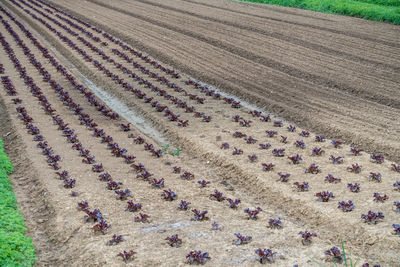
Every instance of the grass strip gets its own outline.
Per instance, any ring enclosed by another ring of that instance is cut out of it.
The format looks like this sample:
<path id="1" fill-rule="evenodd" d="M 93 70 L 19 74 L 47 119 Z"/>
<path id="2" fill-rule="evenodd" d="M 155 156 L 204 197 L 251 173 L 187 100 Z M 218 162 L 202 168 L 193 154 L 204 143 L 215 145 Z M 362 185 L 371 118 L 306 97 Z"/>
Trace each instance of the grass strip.
<path id="1" fill-rule="evenodd" d="M 16 197 L 12 190 L 12 186 L 8 177 L 14 170 L 13 166 L 9 158 L 4 151 L 4 143 L 0 138 L 0 266 L 34 266 L 37 258 L 36 256 L 34 247 L 31 239 L 25 235 L 27 230 L 22 215 L 19 211 L 17 206 Z"/>
<path id="2" fill-rule="evenodd" d="M 268 4 L 299 8 L 304 9 L 327 13 L 346 15 L 382 22 L 392 23 L 399 25 L 400 23 L 400 0 L 239 0 L 237 1 Z"/>

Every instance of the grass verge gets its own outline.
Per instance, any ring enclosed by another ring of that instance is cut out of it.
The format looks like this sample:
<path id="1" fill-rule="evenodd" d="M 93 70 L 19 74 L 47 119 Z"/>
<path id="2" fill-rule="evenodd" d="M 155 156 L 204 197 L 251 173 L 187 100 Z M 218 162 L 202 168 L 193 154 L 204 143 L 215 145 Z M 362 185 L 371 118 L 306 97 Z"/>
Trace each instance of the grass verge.
<path id="1" fill-rule="evenodd" d="M 17 207 L 16 198 L 12 190 L 12 186 L 8 176 L 10 174 L 14 171 L 12 163 L 4 151 L 4 142 L 0 138 L 0 266 L 33 266 L 37 260 L 34 247 L 31 239 L 25 235 L 27 230 L 22 216 Z"/>
<path id="2" fill-rule="evenodd" d="M 399 25 L 400 23 L 400 0 L 237 0 L 244 2 L 250 2 L 268 4 L 285 6 L 289 7 L 293 7 L 327 13 L 347 15 L 376 21 L 392 23 Z"/>

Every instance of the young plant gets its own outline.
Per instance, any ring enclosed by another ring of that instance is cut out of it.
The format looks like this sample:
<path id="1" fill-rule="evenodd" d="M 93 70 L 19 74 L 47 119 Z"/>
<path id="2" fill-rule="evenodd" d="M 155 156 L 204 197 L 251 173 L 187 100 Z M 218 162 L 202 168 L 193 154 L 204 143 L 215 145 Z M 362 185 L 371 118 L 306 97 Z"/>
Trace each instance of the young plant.
<path id="1" fill-rule="evenodd" d="M 280 142 L 286 144 L 288 143 L 287 138 L 286 136 L 282 136 L 281 134 L 281 137 Z"/>
<path id="2" fill-rule="evenodd" d="M 225 142 L 226 143 L 222 143 L 220 148 L 223 149 L 229 149 L 230 147 L 230 145 L 229 144 Z"/>
<path id="3" fill-rule="evenodd" d="M 134 254 L 136 254 L 136 252 L 132 250 L 128 251 L 128 252 L 126 251 L 120 252 L 117 256 L 121 257 L 123 261 L 127 264 L 131 262 L 134 258 Z"/>
<path id="4" fill-rule="evenodd" d="M 193 250 L 195 251 L 190 251 L 186 256 L 186 258 L 189 264 L 199 264 L 204 265 L 207 261 L 211 259 L 208 252 L 201 253 L 203 252 L 201 251 Z"/>
<path id="5" fill-rule="evenodd" d="M 372 224 L 376 224 L 384 219 L 384 216 L 382 212 L 375 213 L 375 212 L 370 211 L 369 210 L 367 214 L 362 214 L 361 217 L 364 221 L 365 223 Z"/>
<path id="6" fill-rule="evenodd" d="M 258 157 L 256 154 L 251 154 L 253 155 L 248 155 L 248 159 L 249 157 L 250 162 L 254 162 L 257 161 Z"/>
<path id="7" fill-rule="evenodd" d="M 347 170 L 354 173 L 358 173 L 357 174 L 361 172 L 362 170 L 362 166 L 358 165 L 358 163 L 354 164 L 350 165 L 352 166 L 347 167 Z"/>
<path id="8" fill-rule="evenodd" d="M 107 183 L 106 188 L 106 189 L 111 190 L 115 190 L 119 189 L 122 184 L 123 183 L 112 181 L 111 181 Z"/>
<path id="9" fill-rule="evenodd" d="M 92 211 L 86 209 L 81 210 L 83 211 L 88 215 L 85 215 L 85 221 L 88 222 L 98 222 L 103 218 L 102 214 L 99 209 L 95 209 Z"/>
<path id="10" fill-rule="evenodd" d="M 400 224 L 394 224 L 392 225 L 394 229 L 394 234 L 398 236 L 400 236 Z"/>
<path id="11" fill-rule="evenodd" d="M 293 164 L 299 164 L 302 160 L 301 156 L 298 154 L 296 154 L 296 155 L 288 157 L 291 161 Z"/>
<path id="12" fill-rule="evenodd" d="M 68 178 L 69 178 L 69 172 L 65 170 L 61 172 L 56 172 L 56 173 L 58 176 L 60 180 L 64 180 Z"/>
<path id="13" fill-rule="evenodd" d="M 228 203 L 229 207 L 233 209 L 237 209 L 239 204 L 240 204 L 241 200 L 239 199 L 232 200 L 234 199 L 227 198 Z"/>
<path id="14" fill-rule="evenodd" d="M 400 163 L 399 165 L 393 164 L 391 164 L 392 170 L 396 172 L 399 172 L 400 174 Z"/>
<path id="15" fill-rule="evenodd" d="M 247 137 L 243 139 L 245 140 L 247 144 L 254 144 L 258 141 L 251 136 Z"/>
<path id="16" fill-rule="evenodd" d="M 200 180 L 199 179 L 198 184 L 200 184 L 201 187 L 205 187 L 209 184 L 211 183 L 211 182 L 204 180 Z"/>
<path id="17" fill-rule="evenodd" d="M 260 263 L 264 264 L 269 263 L 271 263 L 275 261 L 276 254 L 274 251 L 273 253 L 271 249 L 262 249 L 260 248 L 255 251 L 255 253 L 258 255 Z"/>
<path id="18" fill-rule="evenodd" d="M 99 180 L 108 182 L 113 180 L 112 179 L 112 178 L 110 174 L 108 173 L 103 173 L 99 175 Z"/>
<path id="19" fill-rule="evenodd" d="M 215 230 L 220 230 L 221 232 L 222 228 L 218 223 L 214 221 L 211 226 L 213 227 L 210 229 Z"/>
<path id="20" fill-rule="evenodd" d="M 111 241 L 110 239 L 107 243 L 109 246 L 116 245 L 124 241 L 125 241 L 125 240 L 122 235 L 118 235 L 114 234 L 111 239 Z"/>
<path id="21" fill-rule="evenodd" d="M 311 134 L 307 131 L 304 130 L 300 132 L 302 133 L 298 134 L 303 137 L 309 137 L 310 135 Z"/>
<path id="22" fill-rule="evenodd" d="M 269 222 L 269 227 L 274 229 L 278 229 L 282 228 L 282 220 L 281 222 L 280 218 L 278 219 L 270 219 Z"/>
<path id="23" fill-rule="evenodd" d="M 304 149 L 306 148 L 306 145 L 304 141 L 302 140 L 296 140 L 294 144 L 295 144 L 295 146 L 299 148 Z"/>
<path id="24" fill-rule="evenodd" d="M 181 174 L 179 173 L 181 173 L 181 167 L 174 166 L 173 169 L 173 173 Z"/>
<path id="25" fill-rule="evenodd" d="M 384 156 L 382 154 L 378 154 L 375 153 L 369 157 L 373 160 L 373 162 L 380 164 L 382 164 L 384 161 Z"/>
<path id="26" fill-rule="evenodd" d="M 360 190 L 360 184 L 356 183 L 355 184 L 349 183 L 348 182 L 347 189 L 348 187 L 350 191 L 354 193 L 358 193 Z"/>
<path id="27" fill-rule="evenodd" d="M 99 164 L 93 164 L 92 167 L 92 171 L 95 172 L 99 173 L 104 171 L 103 165 L 101 163 Z"/>
<path id="28" fill-rule="evenodd" d="M 316 165 L 314 164 L 316 163 L 312 163 L 305 171 L 305 173 L 317 174 L 321 172 L 323 171 Z"/>
<path id="29" fill-rule="evenodd" d="M 239 233 L 235 233 L 235 236 L 238 238 L 232 242 L 236 245 L 242 245 L 247 244 L 251 242 L 252 238 L 251 236 L 244 236 Z"/>
<path id="30" fill-rule="evenodd" d="M 76 181 L 75 179 L 66 179 L 62 181 L 64 188 L 71 188 L 75 187 Z"/>
<path id="31" fill-rule="evenodd" d="M 324 135 L 318 135 L 316 136 L 315 137 L 315 141 L 318 142 L 325 142 L 326 138 Z"/>
<path id="32" fill-rule="evenodd" d="M 343 163 L 344 157 L 341 156 L 337 157 L 336 157 L 332 155 L 331 154 L 330 159 L 334 165 L 341 164 Z"/>
<path id="33" fill-rule="evenodd" d="M 233 137 L 238 138 L 243 138 L 247 136 L 247 135 L 241 132 L 236 131 L 236 132 L 233 133 Z"/>
<path id="34" fill-rule="evenodd" d="M 275 166 L 275 164 L 271 163 L 264 163 L 260 164 L 262 165 L 262 170 L 265 171 L 272 171 Z"/>
<path id="35" fill-rule="evenodd" d="M 244 209 L 244 213 L 245 213 L 249 216 L 248 219 L 256 220 L 258 215 L 262 210 L 260 207 L 258 207 L 254 210 L 250 210 L 249 208 Z"/>
<path id="36" fill-rule="evenodd" d="M 325 177 L 325 181 L 331 183 L 337 183 L 341 181 L 341 178 L 337 177 L 337 178 L 332 175 L 333 174 L 327 174 L 329 175 Z"/>
<path id="37" fill-rule="evenodd" d="M 288 131 L 291 132 L 295 132 L 296 131 L 296 127 L 292 125 L 289 125 L 287 128 Z"/>
<path id="38" fill-rule="evenodd" d="M 194 179 L 195 176 L 193 176 L 195 175 L 187 171 L 184 171 L 184 172 L 181 176 L 182 179 L 185 180 L 190 180 Z"/>
<path id="39" fill-rule="evenodd" d="M 243 154 L 243 150 L 241 149 L 237 149 L 235 146 L 234 149 L 232 153 L 232 155 L 238 155 Z"/>
<path id="40" fill-rule="evenodd" d="M 334 139 L 331 141 L 331 145 L 332 144 L 334 148 L 340 148 L 343 143 L 343 141 Z"/>
<path id="41" fill-rule="evenodd" d="M 320 156 L 325 153 L 323 149 L 322 151 L 322 148 L 315 147 L 314 149 L 313 147 L 312 154 L 314 156 Z"/>
<path id="42" fill-rule="evenodd" d="M 87 210 L 89 207 L 88 201 L 85 200 L 85 201 L 78 202 L 77 205 L 78 210 Z"/>
<path id="43" fill-rule="evenodd" d="M 302 237 L 302 244 L 304 245 L 308 245 L 312 243 L 312 237 L 317 237 L 317 235 L 314 231 L 314 233 L 312 233 L 308 231 L 300 231 L 299 233 Z"/>
<path id="44" fill-rule="evenodd" d="M 291 174 L 287 173 L 284 174 L 280 172 L 278 173 L 279 177 L 278 181 L 284 182 L 288 182 L 290 175 Z"/>
<path id="45" fill-rule="evenodd" d="M 225 200 L 226 198 L 224 195 L 223 197 L 223 193 L 218 191 L 219 190 L 215 190 L 214 194 L 210 194 L 209 198 L 213 200 L 215 200 L 219 202 L 221 202 Z"/>
<path id="46" fill-rule="evenodd" d="M 124 209 L 131 212 L 136 212 L 140 210 L 141 210 L 142 206 L 142 204 L 140 203 L 136 203 L 136 204 L 131 200 L 127 202 L 128 206 Z"/>
<path id="47" fill-rule="evenodd" d="M 182 244 L 182 240 L 177 236 L 179 235 L 175 234 L 173 235 L 169 237 L 165 238 L 165 240 L 167 240 L 169 245 L 172 247 L 176 247 L 176 248 L 181 246 Z"/>
<path id="48" fill-rule="evenodd" d="M 400 191 L 400 181 L 396 181 L 393 185 L 395 190 L 398 191 Z"/>
<path id="49" fill-rule="evenodd" d="M 139 216 L 135 216 L 134 219 L 135 222 L 148 223 L 150 223 L 150 219 L 149 221 L 150 216 L 146 214 L 143 213 L 139 213 Z"/>
<path id="50" fill-rule="evenodd" d="M 259 148 L 262 149 L 269 149 L 271 146 L 271 144 L 267 143 L 263 144 L 259 144 Z"/>
<path id="51" fill-rule="evenodd" d="M 165 183 L 164 178 L 162 178 L 158 180 L 156 179 L 154 179 L 148 182 L 151 184 L 152 188 L 157 188 L 159 189 L 164 187 Z"/>
<path id="52" fill-rule="evenodd" d="M 368 177 L 371 181 L 380 182 L 382 181 L 382 175 L 379 173 L 370 172 L 370 175 Z"/>
<path id="53" fill-rule="evenodd" d="M 272 154 L 276 157 L 284 157 L 285 153 L 285 148 L 280 148 L 278 149 L 273 149 Z"/>
<path id="54" fill-rule="evenodd" d="M 172 201 L 177 199 L 177 195 L 170 189 L 166 190 L 164 190 L 164 191 L 161 195 L 164 199 L 168 201 Z"/>
<path id="55" fill-rule="evenodd" d="M 273 130 L 267 130 L 265 131 L 267 136 L 267 137 L 271 138 L 278 134 L 278 132 Z"/>
<path id="56" fill-rule="evenodd" d="M 344 201 L 338 202 L 338 208 L 342 210 L 344 212 L 349 212 L 353 210 L 354 208 L 355 207 L 353 202 L 351 201 L 353 200 L 349 200 L 348 202 Z"/>
<path id="57" fill-rule="evenodd" d="M 350 151 L 354 156 L 358 156 L 362 154 L 360 153 L 364 150 L 360 149 L 359 149 L 352 147 L 350 150 Z"/>
<path id="58" fill-rule="evenodd" d="M 192 212 L 194 213 L 194 217 L 193 220 L 198 221 L 204 221 L 210 219 L 206 216 L 208 212 L 209 211 L 202 211 L 195 209 L 193 209 Z"/>
<path id="59" fill-rule="evenodd" d="M 283 126 L 283 122 L 279 120 L 275 120 L 277 121 L 274 121 L 273 125 L 276 127 L 282 127 Z"/>
<path id="60" fill-rule="evenodd" d="M 319 199 L 316 199 L 320 202 L 327 202 L 331 199 L 335 197 L 334 196 L 332 192 L 324 191 L 320 192 L 319 192 L 314 195 Z"/>
<path id="61" fill-rule="evenodd" d="M 389 198 L 386 194 L 384 195 L 380 195 L 380 194 L 375 192 L 373 195 L 374 201 L 376 202 L 380 202 L 382 203 L 389 199 Z"/>
<path id="62" fill-rule="evenodd" d="M 111 228 L 111 225 L 110 225 L 102 218 L 97 224 L 92 227 L 92 228 L 95 233 L 100 232 L 104 235 L 106 234 L 108 229 Z"/>
<path id="63" fill-rule="evenodd" d="M 181 201 L 178 206 L 178 209 L 183 210 L 188 210 L 189 206 L 191 203 L 184 200 L 181 200 Z"/>
<path id="64" fill-rule="evenodd" d="M 116 190 L 115 192 L 117 196 L 115 197 L 119 200 L 125 200 L 129 197 L 131 197 L 131 191 L 128 189 L 124 189 L 126 190 Z"/>
<path id="65" fill-rule="evenodd" d="M 297 191 L 300 192 L 304 192 L 309 191 L 309 184 L 306 182 L 301 183 L 297 182 L 296 182 L 293 184 L 297 187 Z"/>
<path id="66" fill-rule="evenodd" d="M 333 247 L 328 250 L 327 250 L 323 253 L 333 262 L 341 264 L 343 262 L 344 258 L 344 256 L 340 249 L 337 247 Z"/>
<path id="67" fill-rule="evenodd" d="M 394 203 L 395 211 L 399 213 L 400 213 L 400 201 L 395 201 Z"/>

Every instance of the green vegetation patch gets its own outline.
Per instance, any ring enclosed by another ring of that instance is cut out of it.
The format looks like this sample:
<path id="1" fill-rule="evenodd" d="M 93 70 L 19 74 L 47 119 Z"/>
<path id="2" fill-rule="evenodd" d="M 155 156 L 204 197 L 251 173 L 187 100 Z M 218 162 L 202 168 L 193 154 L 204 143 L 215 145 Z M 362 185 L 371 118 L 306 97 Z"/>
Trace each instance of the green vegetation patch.
<path id="1" fill-rule="evenodd" d="M 31 239 L 25 236 L 27 230 L 22 216 L 17 207 L 16 198 L 12 190 L 12 186 L 8 177 L 14 170 L 11 162 L 4 150 L 3 142 L 0 138 L 0 218 L 0 266 L 33 266 L 36 260 L 36 256 L 33 244 Z"/>
<path id="2" fill-rule="evenodd" d="M 328 13 L 340 14 L 363 18 L 376 21 L 393 23 L 394 24 L 400 24 L 400 0 L 240 0 L 238 1 L 260 3 L 293 7 Z"/>

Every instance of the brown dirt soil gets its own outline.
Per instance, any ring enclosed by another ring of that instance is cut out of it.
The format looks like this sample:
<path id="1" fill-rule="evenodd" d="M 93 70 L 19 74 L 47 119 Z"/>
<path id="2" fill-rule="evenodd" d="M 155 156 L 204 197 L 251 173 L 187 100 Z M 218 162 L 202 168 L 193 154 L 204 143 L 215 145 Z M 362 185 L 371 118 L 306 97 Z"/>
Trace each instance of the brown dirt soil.
<path id="1" fill-rule="evenodd" d="M 169 202 L 162 199 L 159 190 L 136 178 L 136 173 L 120 158 L 114 157 L 60 100 L 53 90 L 27 58 L 2 24 L 1 31 L 30 75 L 41 89 L 57 112 L 76 132 L 81 142 L 115 179 L 133 192 L 132 201 L 143 204 L 143 212 L 152 216 L 149 225 L 132 221 L 135 214 L 125 211 L 126 201 L 115 200 L 115 192 L 107 190 L 89 165 L 81 163 L 81 159 L 31 94 L 1 48 L 0 57 L 25 106 L 49 144 L 62 158 L 61 166 L 78 180 L 74 191 L 80 192 L 77 198 L 69 197 L 70 190 L 64 189 L 18 118 L 10 97 L 0 90 L 5 116 L 1 119 L 9 125 L 10 137 L 4 138 L 8 151 L 16 145 L 10 136 L 17 136 L 18 150 L 10 153 L 17 170 L 15 175 L 29 171 L 28 186 L 12 177 L 20 203 L 33 193 L 29 186 L 37 184 L 36 200 L 21 206 L 39 256 L 38 266 L 126 266 L 116 255 L 121 251 L 134 249 L 138 254 L 132 264 L 140 266 L 179 266 L 185 264 L 185 255 L 191 250 L 199 249 L 210 253 L 212 266 L 256 265 L 256 248 L 270 248 L 278 253 L 275 266 L 318 266 L 312 261 L 325 262 L 323 251 L 339 244 L 339 237 L 343 238 L 346 247 L 363 262 L 370 260 L 394 265 L 399 262 L 399 238 L 393 235 L 392 224 L 398 222 L 399 215 L 393 211 L 393 201 L 400 200 L 400 192 L 393 190 L 393 182 L 400 180 L 400 174 L 391 170 L 391 160 L 378 164 L 371 162 L 368 152 L 356 157 L 349 154 L 350 144 L 356 144 L 368 151 L 379 151 L 398 162 L 400 152 L 398 111 L 400 100 L 394 93 L 399 86 L 399 78 L 395 74 L 400 68 L 394 57 L 399 54 L 395 27 L 351 18 L 283 8 L 241 4 L 223 1 L 111 1 L 92 0 L 84 2 L 68 1 L 51 1 L 69 12 L 182 71 L 182 78 L 174 79 L 124 50 L 92 29 L 79 25 L 109 45 L 104 47 L 56 16 L 68 17 L 54 10 L 50 13 L 33 1 L 26 2 L 15 0 L 24 8 L 70 39 L 89 55 L 124 80 L 164 105 L 190 123 L 186 128 L 179 127 L 101 72 L 36 19 L 12 2 L 4 2 L 4 6 L 76 77 L 78 71 L 100 88 L 143 117 L 174 146 L 183 148 L 183 156 L 165 155 L 158 159 L 133 142 L 128 134 L 140 135 L 159 149 L 163 144 L 134 128 L 130 133 L 123 132 L 118 124 L 127 120 L 111 121 L 90 105 L 48 61 L 8 16 L 2 15 L 51 75 L 90 116 L 118 143 L 136 156 L 136 163 L 144 163 L 155 178 L 164 178 L 166 185 L 178 194 L 178 200 Z M 298 124 L 296 132 L 287 132 L 285 120 L 283 128 L 273 127 L 273 122 L 262 122 L 250 115 L 248 108 L 234 109 L 186 84 L 187 73 Z M 170 94 L 196 107 L 196 111 L 212 116 L 212 121 L 207 123 L 180 109 L 169 100 L 139 83 L 116 67 L 126 67 Z M 87 199 L 91 208 L 99 208 L 112 227 L 105 236 L 94 234 L 91 229 L 93 224 L 84 222 L 84 213 L 76 210 L 76 202 Z M 139 71 L 113 53 L 112 49 L 123 51 L 158 75 L 165 76 L 189 93 L 178 92 Z M 210 221 L 194 222 L 190 211 L 177 211 L 179 200 L 189 201 L 193 209 L 208 210 Z M 226 201 L 222 203 L 208 199 L 213 190 L 221 190 L 227 197 L 242 199 L 238 210 L 228 208 Z M 114 63 L 104 59 L 51 19 L 69 27 L 90 43 L 104 51 Z M 384 212 L 385 220 L 377 225 L 363 224 L 359 217 L 370 210 Z M 320 131 L 332 137 L 345 139 L 347 144 L 335 150 L 329 141 L 318 143 L 313 140 Z M 318 233 L 311 246 L 303 247 L 298 233 L 305 230 Z M 195 180 L 185 181 L 171 171 L 174 165 L 195 174 Z M 336 198 L 326 203 L 317 202 L 314 194 L 324 190 L 332 191 Z M 241 246 L 233 245 L 234 233 L 253 236 L 252 243 Z M 258 220 L 247 220 L 242 209 L 259 207 L 263 209 Z M 356 204 L 353 212 L 345 213 L 337 209 L 337 202 L 350 199 Z M 173 234 L 178 234 L 184 241 L 180 248 L 170 248 L 164 239 Z M 256 144 L 248 144 L 241 138 L 232 138 L 234 131 L 242 131 L 258 140 Z M 106 244 L 113 234 L 122 234 L 127 241 L 109 248 Z M 231 119 L 235 114 L 253 122 L 250 128 L 242 127 Z M 310 192 L 298 193 L 292 184 L 296 182 L 309 182 Z M 322 174 L 308 174 L 303 171 L 313 162 L 322 168 Z M 345 167 L 357 162 L 364 167 L 361 174 L 349 173 Z M 376 192 L 389 195 L 390 199 L 383 203 L 374 203 L 372 195 Z M 270 218 L 281 218 L 283 229 L 267 228 Z M 361 191 L 357 194 L 349 192 L 345 185 L 355 182 L 361 183 Z M 381 184 L 368 180 L 369 172 L 380 172 L 383 178 Z M 287 157 L 300 153 L 304 161 L 297 165 L 291 164 Z M 325 183 L 324 178 L 330 173 L 342 179 L 338 184 Z M 311 157 L 311 150 L 318 145 L 326 151 L 322 157 Z M 262 162 L 272 162 L 277 165 L 272 172 L 262 172 Z M 286 148 L 286 156 L 282 158 L 272 156 L 271 149 Z M 332 165 L 329 155 L 344 156 L 344 164 Z M 291 174 L 288 183 L 277 182 L 279 172 Z M 205 98 L 204 104 L 198 104 L 187 95 L 195 94 Z M 264 130 L 277 130 L 279 137 L 267 138 Z M 209 180 L 212 184 L 201 189 L 196 181 L 201 179 Z M 297 140 L 305 140 L 306 149 L 300 149 L 292 144 Z M 222 225 L 223 231 L 210 230 L 213 220 Z M 269 150 L 258 150 L 258 143 L 271 143 Z M 302 129 L 313 130 L 309 137 L 298 136 Z M 244 149 L 243 155 L 232 155 L 232 147 Z M 229 142 L 231 149 L 220 150 L 221 142 Z M 46 210 L 32 215 L 32 209 L 40 209 L 47 202 Z M 259 159 L 253 163 L 247 159 L 256 153 Z M 280 134 L 287 137 L 288 144 L 280 142 Z M 346 25 L 345 32 L 340 25 Z"/>

